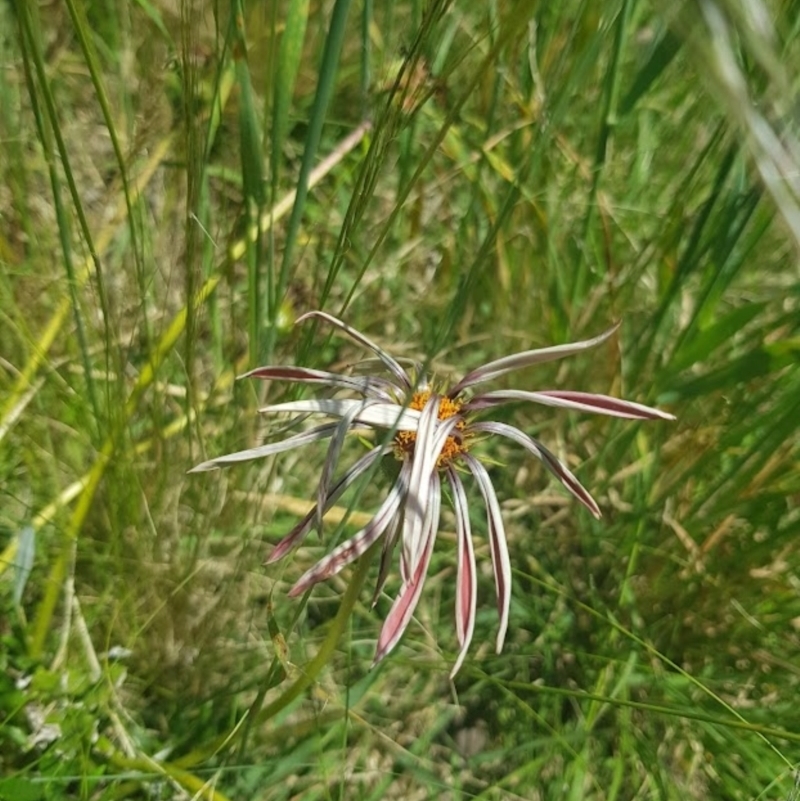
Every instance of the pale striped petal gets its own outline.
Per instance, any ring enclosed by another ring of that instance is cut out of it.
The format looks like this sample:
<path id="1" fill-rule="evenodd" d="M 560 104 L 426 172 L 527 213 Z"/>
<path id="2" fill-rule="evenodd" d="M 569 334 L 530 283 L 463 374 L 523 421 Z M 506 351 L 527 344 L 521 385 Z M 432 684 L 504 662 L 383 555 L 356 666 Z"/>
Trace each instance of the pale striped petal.
<path id="1" fill-rule="evenodd" d="M 483 393 L 474 397 L 463 407 L 466 412 L 475 412 L 514 402 L 527 401 L 549 406 L 585 412 L 598 413 L 614 417 L 629 419 L 652 419 L 675 420 L 673 415 L 644 405 L 599 394 L 565 391 L 545 391 L 499 390 Z"/>
<path id="2" fill-rule="evenodd" d="M 486 505 L 492 561 L 496 587 L 498 613 L 500 621 L 496 644 L 496 652 L 501 653 L 508 625 L 511 591 L 511 568 L 504 525 L 498 500 L 488 473 L 481 463 L 467 453 L 464 458 L 470 470 L 475 477 Z"/>
<path id="3" fill-rule="evenodd" d="M 450 672 L 451 679 L 456 675 L 463 663 L 473 636 L 476 612 L 477 586 L 476 565 L 470 525 L 468 504 L 461 478 L 453 468 L 449 467 L 446 472 L 452 492 L 458 544 L 457 554 L 456 601 L 456 629 L 460 650 L 457 659 Z"/>
<path id="4" fill-rule="evenodd" d="M 197 473 L 216 469 L 230 464 L 262 458 L 303 446 L 312 442 L 332 436 L 338 425 L 334 423 L 328 423 L 305 431 L 283 440 L 211 459 L 192 468 L 188 473 Z"/>
<path id="5" fill-rule="evenodd" d="M 383 543 L 378 575 L 371 604 L 374 607 L 386 582 L 391 564 L 391 560 L 400 532 L 403 522 L 403 515 L 401 510 L 391 522 Z M 407 460 L 402 463 L 401 469 L 395 484 L 405 496 L 407 490 L 411 468 L 411 463 Z"/>
<path id="6" fill-rule="evenodd" d="M 380 633 L 373 662 L 373 666 L 379 662 L 395 647 L 408 625 L 419 600 L 429 565 L 439 524 L 441 491 L 440 480 L 438 474 L 434 474 L 431 479 L 431 486 L 429 494 L 431 502 L 424 535 L 424 541 L 419 561 L 410 581 L 404 583 L 392 606 Z"/>
<path id="7" fill-rule="evenodd" d="M 605 395 L 573 391 L 547 390 L 537 392 L 536 395 L 545 396 L 553 400 L 561 401 L 564 407 L 578 410 L 605 414 L 611 416 L 630 419 L 659 419 L 672 421 L 676 419 L 674 415 L 649 406 Z"/>
<path id="8" fill-rule="evenodd" d="M 375 461 L 391 449 L 391 445 L 382 445 L 370 451 L 360 458 L 331 489 L 324 503 L 323 515 L 359 477 L 371 467 Z M 294 527 L 285 537 L 278 542 L 264 563 L 269 564 L 279 560 L 298 544 L 311 529 L 318 513 L 318 507 L 316 504 Z"/>
<path id="9" fill-rule="evenodd" d="M 391 560 L 399 535 L 402 524 L 402 513 L 398 513 L 393 519 L 385 536 L 381 554 L 378 576 L 376 582 L 371 603 L 371 608 L 374 608 L 379 598 L 389 574 L 391 564 Z"/>
<path id="10" fill-rule="evenodd" d="M 566 489 L 590 511 L 595 518 L 599 519 L 601 515 L 600 509 L 591 495 L 565 465 L 543 445 L 515 427 L 499 422 L 484 422 L 475 424 L 470 427 L 470 432 L 481 433 L 488 433 L 502 436 L 512 440 L 526 449 L 539 459 L 543 464 L 562 484 Z"/>
<path id="11" fill-rule="evenodd" d="M 358 405 L 354 405 L 348 412 L 343 415 L 336 427 L 336 431 L 332 436 L 325 462 L 322 470 L 317 492 L 317 505 L 318 515 L 316 525 L 321 531 L 322 521 L 322 511 L 332 478 L 345 440 L 360 410 Z M 374 401 L 364 400 L 361 408 L 365 407 Z"/>
<path id="12" fill-rule="evenodd" d="M 619 323 L 602 334 L 589 340 L 527 351 L 514 354 L 487 363 L 465 375 L 449 392 L 449 397 L 456 397 L 466 388 L 495 379 L 510 372 L 530 366 L 563 358 L 595 347 L 608 339 L 619 329 Z"/>
<path id="13" fill-rule="evenodd" d="M 401 386 L 408 390 L 412 389 L 412 381 L 400 364 L 390 355 L 365 336 L 339 319 L 321 311 L 313 311 L 300 316 L 296 322 L 300 323 L 310 318 L 322 319 L 348 335 L 360 344 L 373 351 L 376 355 L 398 380 Z"/>
<path id="14" fill-rule="evenodd" d="M 345 416 L 355 407 L 360 410 L 354 419 L 354 423 L 380 428 L 415 431 L 419 422 L 420 412 L 394 403 L 376 401 L 364 409 L 363 400 L 349 399 L 306 399 L 267 406 L 260 409 L 259 412 L 272 414 L 289 412 L 311 414 L 320 414 L 340 418 Z"/>
<path id="15" fill-rule="evenodd" d="M 403 556 L 407 575 L 414 576 L 424 543 L 425 521 L 431 501 L 429 494 L 432 485 L 430 477 L 436 473 L 437 462 L 448 437 L 459 420 L 455 416 L 439 422 L 438 415 L 440 399 L 433 394 L 423 408 L 416 435 L 405 510 L 403 534 Z"/>
<path id="16" fill-rule="evenodd" d="M 237 378 L 257 378 L 267 380 L 282 380 L 306 384 L 316 384 L 353 391 L 369 397 L 377 397 L 389 401 L 393 396 L 391 391 L 397 389 L 396 385 L 384 378 L 373 376 L 349 376 L 298 366 L 263 366 L 250 371 Z"/>
<path id="17" fill-rule="evenodd" d="M 365 553 L 368 549 L 384 532 L 396 515 L 404 495 L 401 489 L 395 485 L 371 521 L 359 532 L 336 548 L 302 576 L 288 593 L 290 597 L 298 596 L 315 584 L 336 574 L 349 564 Z"/>

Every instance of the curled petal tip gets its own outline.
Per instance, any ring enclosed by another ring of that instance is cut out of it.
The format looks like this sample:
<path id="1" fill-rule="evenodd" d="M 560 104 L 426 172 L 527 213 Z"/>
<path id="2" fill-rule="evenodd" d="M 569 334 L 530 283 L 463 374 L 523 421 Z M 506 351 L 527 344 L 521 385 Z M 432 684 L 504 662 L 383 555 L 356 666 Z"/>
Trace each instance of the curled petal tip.
<path id="1" fill-rule="evenodd" d="M 203 472 L 207 472 L 219 469 L 219 465 L 218 465 L 212 461 L 208 461 L 195 466 L 187 471 L 187 474 L 194 474 Z"/>
<path id="2" fill-rule="evenodd" d="M 387 654 L 386 653 L 380 654 L 376 653 L 370 665 L 370 670 L 372 670 L 378 666 L 383 660 Z"/>

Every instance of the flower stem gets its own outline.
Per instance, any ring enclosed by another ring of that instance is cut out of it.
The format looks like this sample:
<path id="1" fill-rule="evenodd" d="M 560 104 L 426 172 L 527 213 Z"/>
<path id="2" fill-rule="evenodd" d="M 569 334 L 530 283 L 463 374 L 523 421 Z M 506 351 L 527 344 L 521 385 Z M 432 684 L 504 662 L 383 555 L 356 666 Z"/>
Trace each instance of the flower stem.
<path id="1" fill-rule="evenodd" d="M 361 591 L 377 544 L 372 545 L 359 560 L 329 631 L 317 653 L 309 662 L 301 676 L 279 697 L 259 712 L 257 719 L 259 723 L 263 723 L 276 715 L 290 704 L 316 680 L 322 669 L 328 662 L 339 641 Z"/>

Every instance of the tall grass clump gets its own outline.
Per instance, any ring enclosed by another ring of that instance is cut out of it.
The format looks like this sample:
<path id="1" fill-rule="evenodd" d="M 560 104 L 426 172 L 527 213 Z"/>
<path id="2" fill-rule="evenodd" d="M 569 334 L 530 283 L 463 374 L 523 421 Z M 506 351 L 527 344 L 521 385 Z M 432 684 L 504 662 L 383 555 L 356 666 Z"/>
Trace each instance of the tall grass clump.
<path id="1" fill-rule="evenodd" d="M 266 3 L 12 3 L 0 12 L 0 799 L 718 799 L 795 799 L 800 735 L 796 711 L 800 680 L 800 282 L 800 149 L 795 98 L 800 77 L 800 16 L 796 4 L 741 0 L 689 0 L 669 7 L 630 0 L 595 3 L 301 0 Z M 234 380 L 259 364 L 292 364 L 342 372 L 364 354 L 346 340 L 293 320 L 313 308 L 339 316 L 397 356 L 421 360 L 444 378 L 516 351 L 593 337 L 620 321 L 616 338 L 589 354 L 527 370 L 514 387 L 578 389 L 623 397 L 669 410 L 678 422 L 638 424 L 519 404 L 507 420 L 542 440 L 593 491 L 604 519 L 585 514 L 523 452 L 501 446 L 486 450 L 508 528 L 514 587 L 505 650 L 494 654 L 493 577 L 484 515 L 473 515 L 480 597 L 473 648 L 454 682 L 455 528 L 446 513 L 421 602 L 402 643 L 373 670 L 375 640 L 401 579 L 395 565 L 374 610 L 368 592 L 378 567 L 363 561 L 296 600 L 286 594 L 302 573 L 371 517 L 393 480 L 378 469 L 339 502 L 293 557 L 265 567 L 263 558 L 313 504 L 326 449 L 311 448 L 196 476 L 186 472 L 201 461 L 288 435 L 258 408 L 302 397 L 289 384 Z"/>

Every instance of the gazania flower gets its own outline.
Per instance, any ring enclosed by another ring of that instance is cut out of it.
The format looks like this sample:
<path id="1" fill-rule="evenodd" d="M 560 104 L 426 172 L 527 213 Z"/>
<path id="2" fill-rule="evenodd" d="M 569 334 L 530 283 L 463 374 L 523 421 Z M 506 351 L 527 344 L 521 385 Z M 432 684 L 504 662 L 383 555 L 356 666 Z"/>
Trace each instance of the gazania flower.
<path id="1" fill-rule="evenodd" d="M 277 442 L 213 459 L 194 468 L 196 472 L 275 454 L 322 439 L 331 440 L 314 507 L 274 548 L 267 561 L 274 562 L 296 547 L 344 492 L 388 453 L 400 462 L 396 480 L 371 522 L 309 569 L 290 590 L 291 597 L 338 573 L 384 537 L 375 599 L 383 588 L 398 540 L 401 586 L 379 635 L 374 663 L 380 661 L 395 647 L 410 621 L 420 597 L 439 526 L 443 486 L 448 489 L 454 509 L 457 544 L 455 621 L 460 651 L 450 676 L 455 675 L 463 662 L 473 634 L 477 591 L 476 565 L 464 477 L 472 475 L 485 505 L 500 624 L 496 644 L 500 653 L 507 630 L 511 590 L 511 567 L 500 505 L 486 468 L 471 451 L 476 442 L 493 435 L 511 440 L 535 456 L 581 504 L 599 519 L 599 506 L 570 470 L 541 443 L 507 423 L 481 419 L 484 413 L 504 404 L 529 401 L 549 406 L 632 419 L 675 419 L 672 415 L 649 407 L 604 395 L 562 390 L 481 390 L 477 388 L 518 369 L 562 358 L 600 345 L 617 330 L 617 325 L 594 339 L 513 354 L 476 368 L 447 390 L 431 384 L 418 363 L 409 373 L 398 361 L 360 333 L 333 316 L 315 310 L 297 320 L 322 319 L 372 352 L 385 368 L 385 376 L 358 376 L 333 373 L 297 366 L 267 366 L 252 370 L 246 377 L 319 385 L 356 396 L 301 400 L 264 407 L 263 413 L 295 413 L 299 420 L 312 414 L 331 420 Z M 336 481 L 332 479 L 344 441 L 349 432 L 366 428 L 376 432 L 375 445 Z"/>

